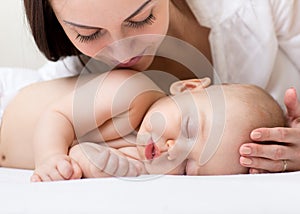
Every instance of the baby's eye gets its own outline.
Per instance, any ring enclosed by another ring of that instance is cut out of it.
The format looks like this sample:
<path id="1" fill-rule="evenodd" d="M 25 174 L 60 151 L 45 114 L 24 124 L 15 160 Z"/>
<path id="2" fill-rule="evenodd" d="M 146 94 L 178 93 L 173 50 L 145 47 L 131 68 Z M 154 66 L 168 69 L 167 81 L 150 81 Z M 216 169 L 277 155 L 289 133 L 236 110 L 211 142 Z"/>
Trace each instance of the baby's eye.
<path id="1" fill-rule="evenodd" d="M 181 128 L 183 136 L 189 139 L 190 137 L 189 129 L 190 121 L 190 117 L 187 117 L 187 118 L 182 125 L 182 130 Z"/>

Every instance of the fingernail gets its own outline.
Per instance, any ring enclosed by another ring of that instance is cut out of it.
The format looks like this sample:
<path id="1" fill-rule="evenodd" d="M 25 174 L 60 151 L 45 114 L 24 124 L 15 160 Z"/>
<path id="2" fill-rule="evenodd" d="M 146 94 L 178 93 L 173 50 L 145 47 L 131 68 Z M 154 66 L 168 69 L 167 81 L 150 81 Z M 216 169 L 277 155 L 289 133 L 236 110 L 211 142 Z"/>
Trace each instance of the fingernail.
<path id="1" fill-rule="evenodd" d="M 262 137 L 262 136 L 261 132 L 256 131 L 251 133 L 251 138 L 254 139 L 258 139 Z"/>
<path id="2" fill-rule="evenodd" d="M 255 169 L 250 169 L 249 172 L 251 174 L 259 174 L 259 171 Z"/>
<path id="3" fill-rule="evenodd" d="M 250 155 L 252 151 L 250 147 L 246 146 L 243 146 L 241 149 L 241 154 L 244 155 Z"/>
<path id="4" fill-rule="evenodd" d="M 142 167 L 138 164 L 135 165 L 135 166 L 137 170 L 138 175 L 140 175 L 142 170 Z"/>
<path id="5" fill-rule="evenodd" d="M 248 158 L 241 157 L 241 163 L 247 165 L 248 165 L 252 164 L 252 160 Z"/>

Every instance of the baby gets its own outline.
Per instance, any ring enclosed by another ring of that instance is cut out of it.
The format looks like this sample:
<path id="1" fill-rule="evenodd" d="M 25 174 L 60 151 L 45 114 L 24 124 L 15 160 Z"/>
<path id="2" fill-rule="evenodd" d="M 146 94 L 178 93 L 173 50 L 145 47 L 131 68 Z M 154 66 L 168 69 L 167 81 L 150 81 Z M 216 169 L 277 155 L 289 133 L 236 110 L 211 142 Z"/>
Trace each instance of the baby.
<path id="1" fill-rule="evenodd" d="M 81 178 L 81 172 L 76 162 L 68 154 L 69 148 L 78 141 L 86 139 L 95 142 L 110 141 L 132 133 L 139 125 L 144 115 L 152 103 L 165 95 L 146 75 L 130 70 L 115 70 L 101 74 L 88 74 L 77 77 L 66 78 L 32 84 L 19 91 L 16 96 L 8 105 L 4 112 L 1 128 L 0 154 L 2 158 L 0 162 L 1 166 L 36 169 L 31 181 L 42 181 Z M 126 165 L 133 165 L 132 170 L 127 172 L 125 176 L 136 176 L 140 164 L 133 160 L 126 161 Z"/>
<path id="2" fill-rule="evenodd" d="M 210 83 L 209 79 L 181 81 L 173 84 L 171 88 L 172 96 L 166 97 L 154 83 L 143 74 L 128 70 L 117 70 L 100 75 L 90 74 L 85 76 L 60 79 L 32 85 L 21 91 L 6 110 L 3 119 L 1 130 L 0 152 L 2 157 L 0 164 L 9 167 L 36 168 L 31 181 L 43 181 L 80 178 L 83 172 L 83 177 L 124 176 L 136 176 L 140 174 L 185 174 L 190 175 L 246 173 L 246 169 L 240 166 L 238 149 L 241 144 L 250 140 L 249 135 L 250 131 L 258 127 L 267 127 L 282 126 L 284 122 L 282 112 L 277 103 L 262 90 L 254 86 L 242 85 L 233 85 L 211 86 L 204 90 Z M 136 140 L 132 132 L 140 126 Z"/>
<path id="3" fill-rule="evenodd" d="M 210 79 L 198 79 L 175 82 L 171 87 L 172 96 L 165 96 L 153 104 L 145 116 L 136 137 L 132 136 L 114 141 L 100 144 L 88 143 L 82 143 L 71 148 L 70 154 L 82 169 L 84 177 L 120 176 L 131 168 L 117 164 L 126 157 L 142 162 L 144 167 L 140 174 L 164 174 L 187 175 L 218 175 L 247 173 L 248 169 L 239 164 L 239 149 L 242 144 L 250 141 L 250 132 L 254 129 L 260 127 L 271 127 L 284 126 L 285 121 L 282 110 L 276 101 L 268 94 L 260 88 L 253 85 L 231 84 L 215 85 L 208 87 Z"/>

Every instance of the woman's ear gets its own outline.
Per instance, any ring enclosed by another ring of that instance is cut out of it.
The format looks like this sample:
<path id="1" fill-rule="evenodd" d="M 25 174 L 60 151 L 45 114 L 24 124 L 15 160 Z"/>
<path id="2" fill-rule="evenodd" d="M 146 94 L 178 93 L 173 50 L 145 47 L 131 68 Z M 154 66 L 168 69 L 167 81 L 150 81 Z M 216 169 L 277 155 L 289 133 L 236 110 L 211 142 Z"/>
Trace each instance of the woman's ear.
<path id="1" fill-rule="evenodd" d="M 207 77 L 200 79 L 191 79 L 179 81 L 174 82 L 170 87 L 170 93 L 173 95 L 184 92 L 184 91 L 189 90 L 197 90 L 207 88 L 211 83 L 211 79 Z"/>

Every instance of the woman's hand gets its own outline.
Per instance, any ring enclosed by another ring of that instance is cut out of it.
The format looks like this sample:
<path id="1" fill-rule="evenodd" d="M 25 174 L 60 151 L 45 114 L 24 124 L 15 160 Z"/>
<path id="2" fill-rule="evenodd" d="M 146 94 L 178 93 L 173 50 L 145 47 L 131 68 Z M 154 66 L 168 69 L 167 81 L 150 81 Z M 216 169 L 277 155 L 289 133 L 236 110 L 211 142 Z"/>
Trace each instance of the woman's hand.
<path id="1" fill-rule="evenodd" d="M 297 98 L 296 90 L 293 88 L 289 88 L 286 92 L 284 100 L 287 110 L 287 125 L 290 127 L 264 128 L 260 128 L 253 130 L 250 136 L 253 141 L 270 141 L 279 142 L 279 144 L 263 144 L 251 143 L 243 144 L 240 148 L 240 152 L 241 156 L 240 161 L 241 165 L 250 168 L 249 173 L 277 172 L 292 171 L 300 170 L 300 103 Z"/>

